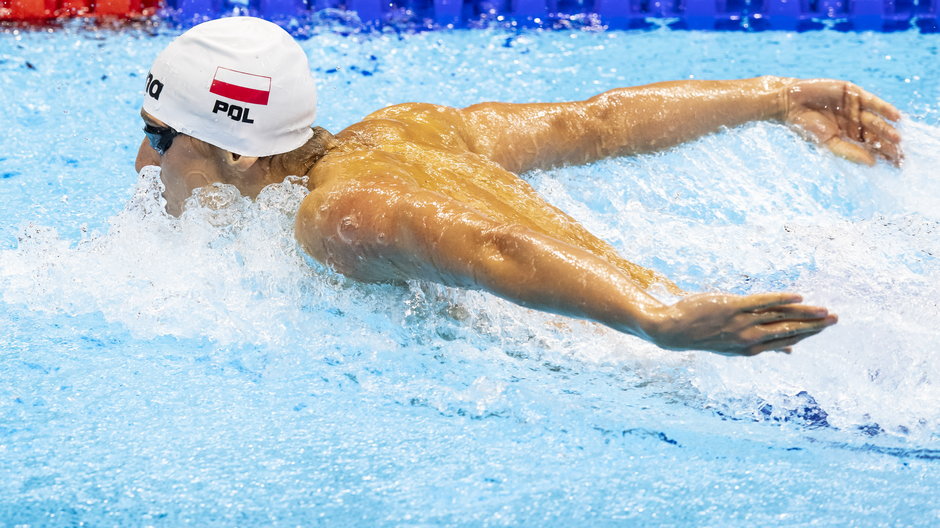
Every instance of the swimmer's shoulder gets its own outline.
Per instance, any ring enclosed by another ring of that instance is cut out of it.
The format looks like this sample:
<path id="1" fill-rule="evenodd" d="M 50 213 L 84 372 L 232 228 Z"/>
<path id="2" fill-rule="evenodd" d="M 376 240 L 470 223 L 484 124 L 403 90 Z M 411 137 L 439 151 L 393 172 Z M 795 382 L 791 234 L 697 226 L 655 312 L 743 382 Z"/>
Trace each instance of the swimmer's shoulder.
<path id="1" fill-rule="evenodd" d="M 402 140 L 435 148 L 444 148 L 450 150 L 463 150 L 467 148 L 464 138 L 464 121 L 460 110 L 451 107 L 426 103 L 404 103 L 384 108 L 367 116 L 347 130 L 393 133 Z"/>
<path id="2" fill-rule="evenodd" d="M 459 120 L 461 116 L 461 110 L 452 107 L 427 103 L 408 102 L 394 105 L 381 109 L 366 116 L 363 121 L 375 119 L 389 119 L 404 122 L 433 123 L 447 123 Z"/>
<path id="3" fill-rule="evenodd" d="M 310 192 L 324 192 L 340 185 L 366 185 L 371 183 L 401 181 L 408 183 L 413 182 L 413 168 L 408 156 L 398 152 L 393 148 L 385 148 L 384 141 L 345 140 L 341 135 L 336 135 L 340 140 L 338 146 L 332 149 L 312 167 L 308 173 Z"/>

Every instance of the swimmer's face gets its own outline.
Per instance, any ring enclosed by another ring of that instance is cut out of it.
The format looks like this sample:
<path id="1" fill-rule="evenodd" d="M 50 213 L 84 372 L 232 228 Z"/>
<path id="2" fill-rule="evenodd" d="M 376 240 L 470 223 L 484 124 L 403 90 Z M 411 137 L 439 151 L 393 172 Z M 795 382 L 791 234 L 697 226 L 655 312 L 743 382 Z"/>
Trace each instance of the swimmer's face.
<path id="1" fill-rule="evenodd" d="M 162 155 L 153 149 L 147 138 L 143 139 L 137 155 L 135 166 L 138 173 L 145 166 L 152 165 L 161 167 L 161 179 L 165 187 L 163 195 L 167 202 L 166 209 L 170 215 L 180 216 L 185 199 L 190 197 L 194 189 L 222 181 L 222 169 L 205 144 L 186 135 L 181 134 L 174 137 L 171 144 Z M 145 124 L 154 127 L 165 127 L 166 124 L 141 110 L 141 116 Z"/>

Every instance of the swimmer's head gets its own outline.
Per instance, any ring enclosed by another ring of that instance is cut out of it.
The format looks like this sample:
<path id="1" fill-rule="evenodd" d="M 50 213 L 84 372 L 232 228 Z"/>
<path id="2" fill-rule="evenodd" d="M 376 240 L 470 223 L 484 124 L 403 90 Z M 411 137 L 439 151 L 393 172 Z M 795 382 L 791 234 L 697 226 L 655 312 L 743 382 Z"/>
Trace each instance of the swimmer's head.
<path id="1" fill-rule="evenodd" d="M 235 185 L 246 196 L 255 196 L 265 185 L 281 181 L 288 175 L 305 175 L 332 144 L 332 135 L 319 127 L 310 128 L 316 114 L 316 92 L 305 53 L 285 31 L 271 22 L 249 17 L 232 17 L 207 22 L 190 29 L 172 42 L 155 60 L 147 76 L 141 113 L 146 137 L 140 145 L 136 166 L 138 171 L 145 165 L 160 165 L 168 212 L 177 216 L 194 189 L 217 182 Z"/>
<path id="2" fill-rule="evenodd" d="M 179 132 L 239 155 L 261 157 L 292 151 L 305 143 L 312 135 L 311 125 L 316 114 L 316 90 L 305 53 L 292 37 L 275 24 L 252 17 L 231 17 L 206 22 L 192 28 L 176 39 L 156 58 L 147 75 L 143 107 L 147 114 Z"/>

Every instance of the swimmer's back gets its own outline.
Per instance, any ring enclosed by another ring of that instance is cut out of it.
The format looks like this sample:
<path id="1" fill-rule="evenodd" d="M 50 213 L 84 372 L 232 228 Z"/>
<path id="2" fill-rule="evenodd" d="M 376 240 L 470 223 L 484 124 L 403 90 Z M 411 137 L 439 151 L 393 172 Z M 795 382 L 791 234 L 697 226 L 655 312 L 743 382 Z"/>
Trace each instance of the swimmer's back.
<path id="1" fill-rule="evenodd" d="M 409 103 L 387 108 L 374 113 L 337 134 L 338 145 L 317 164 L 311 173 L 312 191 L 300 213 L 328 226 L 374 225 L 368 218 L 370 210 L 383 210 L 409 192 L 428 191 L 451 200 L 501 225 L 516 225 L 547 235 L 592 252 L 618 266 L 645 287 L 654 282 L 672 284 L 657 274 L 633 264 L 619 256 L 614 248 L 590 233 L 571 217 L 545 201 L 527 182 L 486 155 L 474 152 L 469 145 L 460 110 L 431 104 Z M 364 216 L 360 219 L 331 217 L 323 212 L 330 210 L 342 211 L 361 210 Z M 338 257 L 315 248 L 309 250 L 317 259 L 339 265 Z M 331 227 L 321 231 L 333 235 L 341 227 Z M 351 237 L 353 231 L 347 230 L 344 236 Z"/>

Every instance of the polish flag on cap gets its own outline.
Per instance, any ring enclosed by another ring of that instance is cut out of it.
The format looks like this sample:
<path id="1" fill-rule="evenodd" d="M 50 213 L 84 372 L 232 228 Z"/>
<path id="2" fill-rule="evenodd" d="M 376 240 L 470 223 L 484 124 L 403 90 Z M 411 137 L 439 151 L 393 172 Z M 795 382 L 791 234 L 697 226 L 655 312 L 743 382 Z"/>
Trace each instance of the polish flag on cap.
<path id="1" fill-rule="evenodd" d="M 245 103 L 264 105 L 268 104 L 271 87 L 271 77 L 257 75 L 234 70 L 218 66 L 211 85 L 209 89 L 210 93 Z"/>

